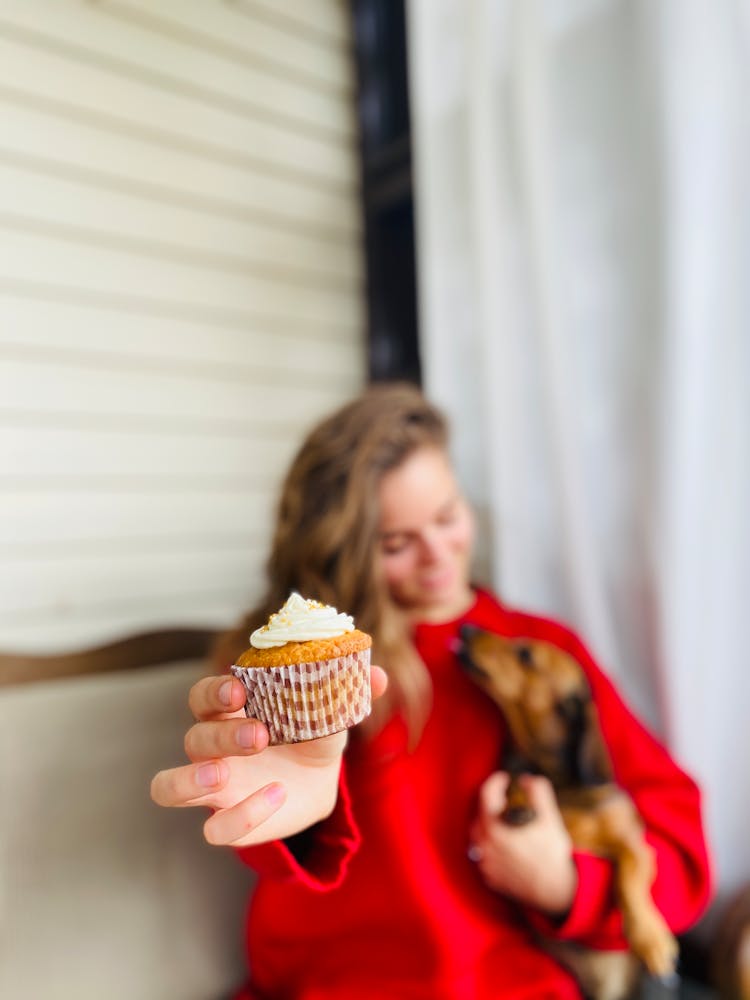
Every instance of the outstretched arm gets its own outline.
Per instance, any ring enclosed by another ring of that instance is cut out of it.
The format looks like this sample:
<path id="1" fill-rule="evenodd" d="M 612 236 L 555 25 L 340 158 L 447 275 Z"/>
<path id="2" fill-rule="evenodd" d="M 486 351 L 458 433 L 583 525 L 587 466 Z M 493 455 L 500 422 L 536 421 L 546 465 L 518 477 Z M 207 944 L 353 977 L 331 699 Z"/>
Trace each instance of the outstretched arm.
<path id="1" fill-rule="evenodd" d="M 245 691 L 241 683 L 233 677 L 204 677 L 190 690 L 189 705 L 196 722 L 186 733 L 185 749 L 191 763 L 157 773 L 151 784 L 151 796 L 157 804 L 169 807 L 204 806 L 214 810 L 204 825 L 205 837 L 210 844 L 246 847 L 293 836 L 328 817 L 336 806 L 341 762 L 348 734 L 342 733 L 302 743 L 269 747 L 267 729 L 259 722 L 244 716 Z M 373 697 L 381 695 L 386 686 L 385 674 L 379 667 L 372 667 Z"/>

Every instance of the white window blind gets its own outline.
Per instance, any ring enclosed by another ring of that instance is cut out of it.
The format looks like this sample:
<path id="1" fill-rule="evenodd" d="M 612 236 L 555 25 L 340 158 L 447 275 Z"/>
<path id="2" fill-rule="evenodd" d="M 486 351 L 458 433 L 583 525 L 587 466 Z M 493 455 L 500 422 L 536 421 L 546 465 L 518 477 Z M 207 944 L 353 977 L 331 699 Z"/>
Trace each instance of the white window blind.
<path id="1" fill-rule="evenodd" d="M 315 419 L 356 392 L 364 379 L 362 262 L 350 25 L 345 0 L 160 0 L 1 0 L 0 10 L 0 649 L 42 651 L 84 646 L 148 628 L 185 624 L 227 626 L 259 591 L 278 480 L 302 434 Z"/>

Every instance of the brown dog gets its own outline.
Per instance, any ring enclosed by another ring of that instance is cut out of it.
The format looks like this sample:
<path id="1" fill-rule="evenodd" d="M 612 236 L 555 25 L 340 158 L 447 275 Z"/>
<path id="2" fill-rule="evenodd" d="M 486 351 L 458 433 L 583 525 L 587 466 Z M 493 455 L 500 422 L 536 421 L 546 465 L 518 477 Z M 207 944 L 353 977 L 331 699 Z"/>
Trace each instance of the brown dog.
<path id="1" fill-rule="evenodd" d="M 611 763 L 601 733 L 598 718 L 584 670 L 571 656 L 549 643 L 526 639 L 508 639 L 472 626 L 462 627 L 460 657 L 469 674 L 498 705 L 506 721 L 509 737 L 502 766 L 512 775 L 503 819 L 516 825 L 534 818 L 517 778 L 524 772 L 544 775 L 552 782 L 565 825 L 576 847 L 611 859 L 615 865 L 615 885 L 630 949 L 651 974 L 667 980 L 674 979 L 678 945 L 652 898 L 650 889 L 655 873 L 654 854 L 643 835 L 643 824 L 630 797 L 613 782 Z M 555 943 L 550 950 L 576 973 L 588 995 L 604 1000 L 626 996 L 634 986 L 639 966 L 627 952 L 599 952 Z"/>

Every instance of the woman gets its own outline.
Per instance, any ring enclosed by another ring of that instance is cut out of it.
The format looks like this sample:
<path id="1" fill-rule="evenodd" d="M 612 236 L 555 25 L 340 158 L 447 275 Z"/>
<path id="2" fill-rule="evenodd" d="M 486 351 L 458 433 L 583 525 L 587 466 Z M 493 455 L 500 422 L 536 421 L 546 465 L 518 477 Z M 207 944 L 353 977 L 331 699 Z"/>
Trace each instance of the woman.
<path id="1" fill-rule="evenodd" d="M 357 625 L 374 636 L 375 658 L 388 673 L 373 667 L 373 692 L 380 697 L 372 717 L 351 734 L 343 768 L 344 734 L 289 747 L 268 747 L 265 727 L 242 716 L 243 686 L 229 677 L 206 677 L 191 690 L 190 705 L 198 723 L 187 733 L 186 748 L 192 764 L 156 775 L 151 794 L 162 806 L 207 805 L 216 810 L 204 826 L 209 843 L 230 845 L 261 875 L 251 903 L 246 937 L 253 984 L 242 997 L 343 1000 L 396 997 L 406 1000 L 472 1000 L 581 997 L 574 979 L 536 945 L 532 931 L 598 948 L 623 948 L 621 919 L 613 898 L 611 864 L 573 849 L 548 782 L 530 778 L 528 788 L 537 817 L 524 828 L 509 828 L 499 820 L 508 778 L 497 770 L 505 734 L 497 709 L 460 669 L 454 651 L 459 626 L 467 622 L 507 635 L 548 640 L 571 652 L 587 672 L 618 781 L 630 792 L 644 819 L 658 861 L 653 896 L 673 930 L 682 931 L 697 918 L 708 898 L 708 869 L 697 788 L 630 713 L 580 641 L 558 623 L 513 611 L 470 583 L 469 568 L 475 523 L 449 464 L 445 421 L 414 387 L 376 386 L 315 428 L 297 454 L 284 484 L 268 568 L 267 598 L 221 646 L 217 658 L 223 670 L 248 643 L 248 634 L 283 604 L 291 589 L 353 614 Z"/>

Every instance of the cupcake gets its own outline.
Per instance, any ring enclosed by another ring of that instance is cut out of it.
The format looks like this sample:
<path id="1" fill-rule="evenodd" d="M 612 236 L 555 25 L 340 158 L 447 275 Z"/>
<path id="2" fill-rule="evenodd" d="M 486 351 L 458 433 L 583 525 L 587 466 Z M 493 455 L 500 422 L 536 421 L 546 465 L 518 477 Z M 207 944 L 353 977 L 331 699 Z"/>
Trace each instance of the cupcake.
<path id="1" fill-rule="evenodd" d="M 238 659 L 231 671 L 244 685 L 246 692 L 245 715 L 262 721 L 268 729 L 271 745 L 306 741 L 339 732 L 357 724 L 370 714 L 371 701 L 369 668 L 371 637 L 355 628 L 352 617 L 315 601 L 304 599 L 294 591 L 281 609 L 250 636 L 251 646 Z"/>

